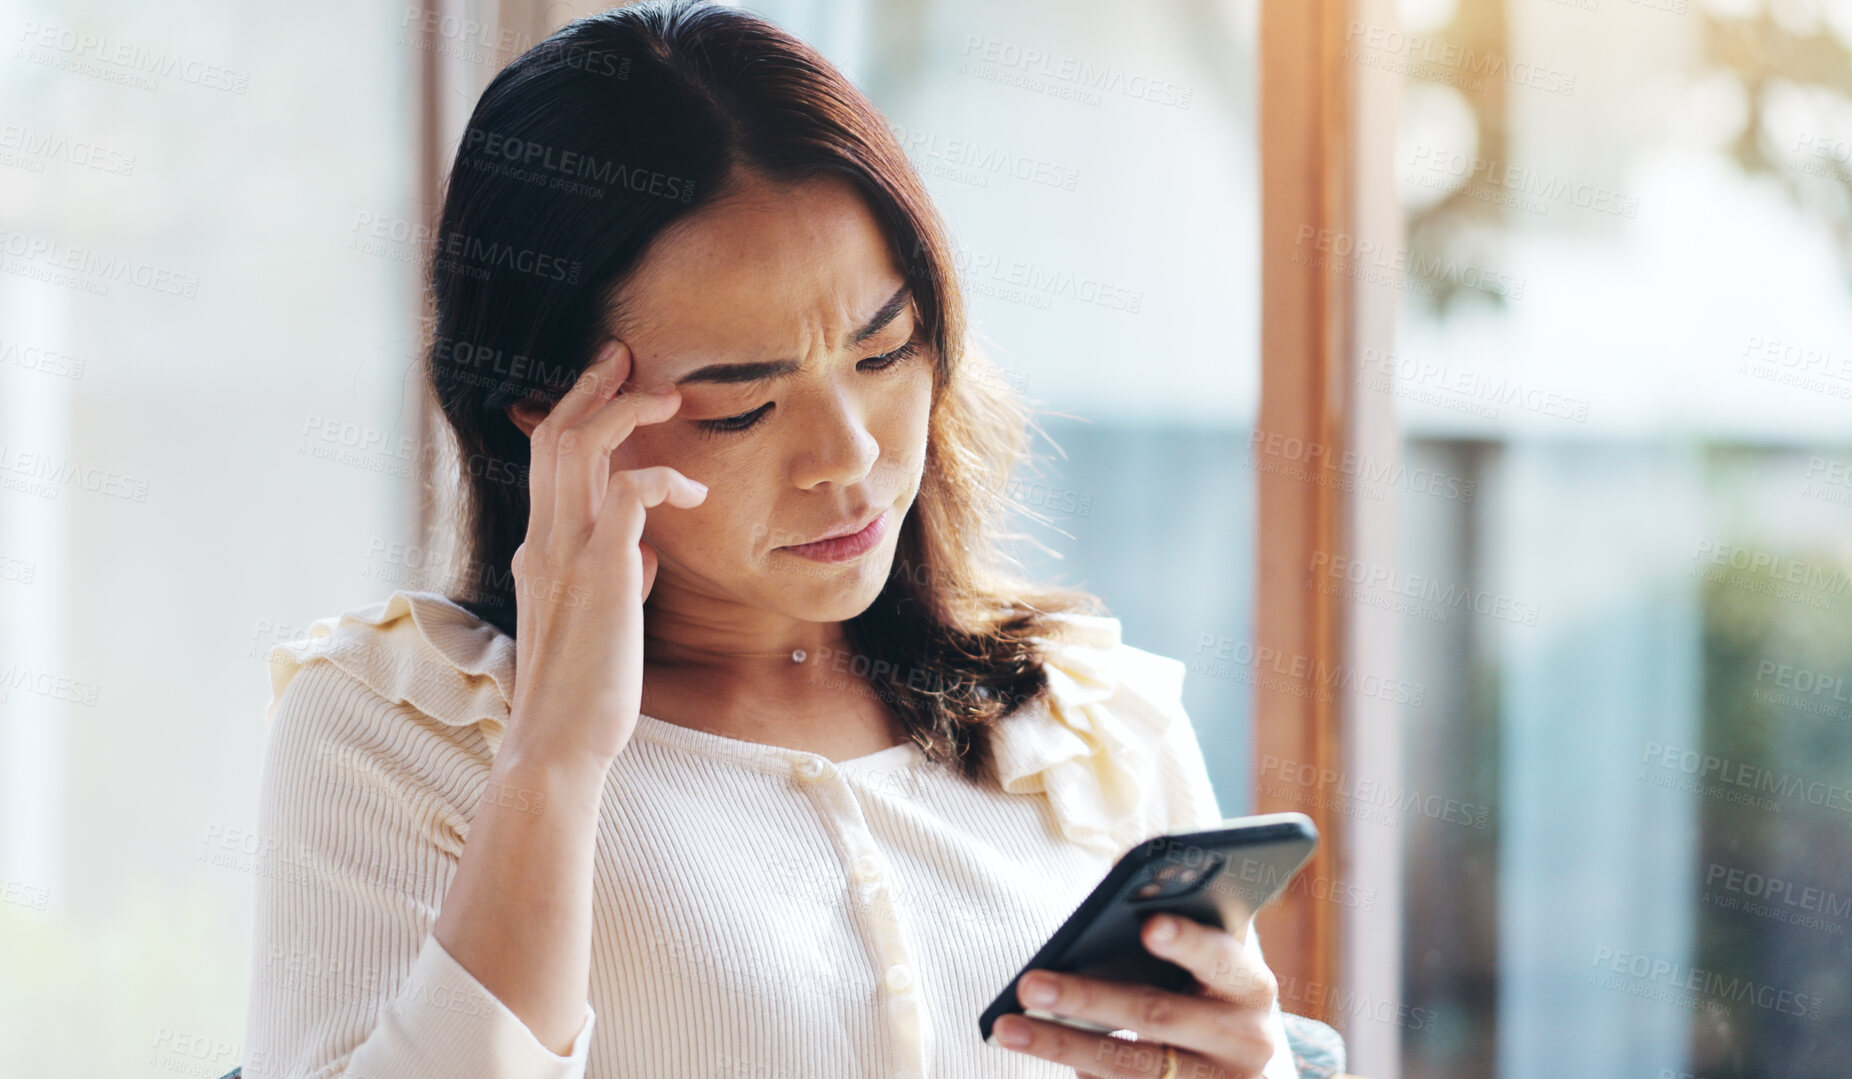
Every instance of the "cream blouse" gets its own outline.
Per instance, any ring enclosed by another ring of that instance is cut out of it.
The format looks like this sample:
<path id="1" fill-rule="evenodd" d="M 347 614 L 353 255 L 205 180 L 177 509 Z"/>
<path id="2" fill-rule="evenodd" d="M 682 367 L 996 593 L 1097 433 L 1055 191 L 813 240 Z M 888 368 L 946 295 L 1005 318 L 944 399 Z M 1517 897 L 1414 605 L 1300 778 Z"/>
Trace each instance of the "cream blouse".
<path id="1" fill-rule="evenodd" d="M 274 647 L 259 813 L 260 856 L 244 1064 L 247 1079 L 458 1079 L 615 1079 L 619 1077 L 1062 1077 L 1075 1070 L 982 1041 L 978 1014 L 1127 849 L 1152 835 L 1211 827 L 1223 818 L 1180 695 L 1185 664 L 1122 643 L 1117 618 L 1066 614 L 1074 634 L 1048 646 L 1051 699 L 1002 720 L 993 741 L 1001 786 L 978 785 L 928 761 L 911 742 L 845 761 L 643 717 L 607 776 L 596 835 L 591 978 L 584 1024 L 565 1057 L 551 1052 L 431 935 L 510 714 L 515 641 L 439 594 L 399 591 L 382 601 L 313 623 L 308 638 Z M 1296 1075 L 1276 1007 L 1270 1079 Z"/>

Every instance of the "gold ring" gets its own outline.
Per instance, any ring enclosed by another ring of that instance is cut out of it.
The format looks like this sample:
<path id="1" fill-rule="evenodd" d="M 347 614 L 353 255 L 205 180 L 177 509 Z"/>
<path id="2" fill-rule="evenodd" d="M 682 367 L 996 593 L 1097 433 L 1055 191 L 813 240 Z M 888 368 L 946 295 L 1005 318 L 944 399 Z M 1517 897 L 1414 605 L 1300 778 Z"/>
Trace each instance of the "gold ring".
<path id="1" fill-rule="evenodd" d="M 1165 1066 L 1157 1079 L 1174 1079 L 1179 1067 L 1178 1053 L 1174 1045 L 1167 1045 L 1165 1051 Z"/>

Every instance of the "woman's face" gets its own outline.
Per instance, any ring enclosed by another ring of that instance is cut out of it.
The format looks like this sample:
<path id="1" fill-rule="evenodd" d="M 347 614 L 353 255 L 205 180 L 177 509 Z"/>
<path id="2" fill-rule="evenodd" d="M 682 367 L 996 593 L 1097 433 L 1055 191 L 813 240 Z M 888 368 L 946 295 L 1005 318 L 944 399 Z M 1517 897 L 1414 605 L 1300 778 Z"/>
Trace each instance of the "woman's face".
<path id="1" fill-rule="evenodd" d="M 666 422 L 639 426 L 613 457 L 613 470 L 668 464 L 710 488 L 705 501 L 694 509 L 667 507 L 650 510 L 644 536 L 660 559 L 651 605 L 706 609 L 718 602 L 820 623 L 859 615 L 878 595 L 892 564 L 899 528 L 919 489 L 926 448 L 935 359 L 920 336 L 913 303 L 876 220 L 848 181 L 827 173 L 798 187 L 752 185 L 682 220 L 658 237 L 623 290 L 624 322 L 610 328 L 634 355 L 627 388 L 646 389 L 671 380 L 681 384 L 681 408 Z M 836 533 L 842 521 L 864 522 L 885 508 L 890 511 L 880 543 L 851 562 L 819 562 L 779 549 Z M 741 365 L 781 365 L 785 372 L 741 369 Z"/>

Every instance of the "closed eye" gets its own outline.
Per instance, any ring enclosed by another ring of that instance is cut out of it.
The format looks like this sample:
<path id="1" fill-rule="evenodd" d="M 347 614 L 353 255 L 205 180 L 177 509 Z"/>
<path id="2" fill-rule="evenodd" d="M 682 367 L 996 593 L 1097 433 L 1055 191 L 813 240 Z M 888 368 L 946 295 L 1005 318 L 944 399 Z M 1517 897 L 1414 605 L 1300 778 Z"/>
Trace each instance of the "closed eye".
<path id="1" fill-rule="evenodd" d="M 757 408 L 739 415 L 715 420 L 697 421 L 696 425 L 706 437 L 721 433 L 736 433 L 745 431 L 757 425 L 772 407 L 773 402 L 767 402 Z M 857 367 L 862 370 L 872 372 L 888 371 L 917 355 L 919 351 L 919 341 L 917 337 L 893 351 L 863 360 Z"/>

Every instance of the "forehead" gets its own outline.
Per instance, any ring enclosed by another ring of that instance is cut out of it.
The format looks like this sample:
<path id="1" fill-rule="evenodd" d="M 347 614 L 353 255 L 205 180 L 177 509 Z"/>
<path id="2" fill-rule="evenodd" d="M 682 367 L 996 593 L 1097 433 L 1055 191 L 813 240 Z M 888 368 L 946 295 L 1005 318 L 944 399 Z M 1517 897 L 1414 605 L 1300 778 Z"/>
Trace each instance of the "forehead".
<path id="1" fill-rule="evenodd" d="M 875 217 L 848 180 L 826 173 L 797 186 L 750 183 L 739 192 L 684 218 L 656 238 L 621 291 L 624 320 L 613 328 L 634 351 L 638 384 L 667 380 L 707 363 L 799 357 L 819 347 L 838 348 L 887 301 L 905 280 Z"/>

